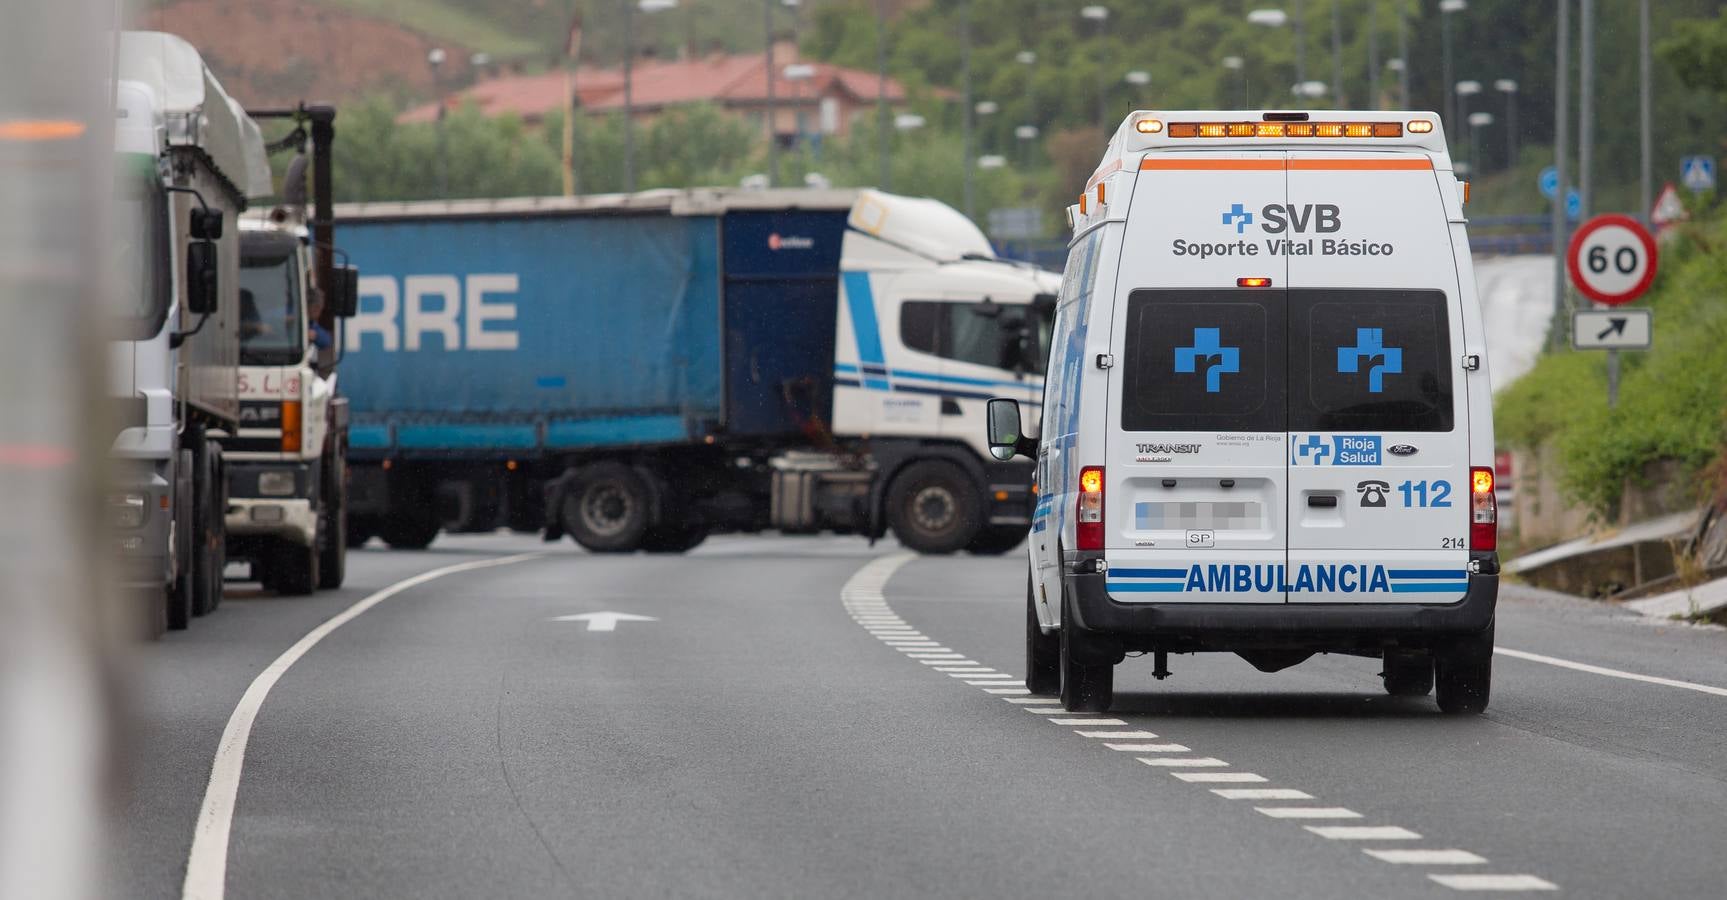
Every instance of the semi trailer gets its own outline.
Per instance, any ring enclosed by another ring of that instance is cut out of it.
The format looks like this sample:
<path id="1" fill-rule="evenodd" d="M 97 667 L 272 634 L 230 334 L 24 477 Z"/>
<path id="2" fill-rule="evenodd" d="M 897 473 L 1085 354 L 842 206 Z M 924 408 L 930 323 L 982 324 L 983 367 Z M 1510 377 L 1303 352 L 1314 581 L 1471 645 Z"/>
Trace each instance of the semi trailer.
<path id="1" fill-rule="evenodd" d="M 1002 553 L 1022 541 L 1031 511 L 1030 466 L 992 460 L 982 442 L 985 400 L 1005 394 L 1039 407 L 1049 316 L 1060 279 L 1048 272 L 998 259 L 972 222 L 940 202 L 864 190 L 734 190 L 714 189 L 571 198 L 338 205 L 344 248 L 361 271 L 358 308 L 346 331 L 345 389 L 352 402 L 350 541 L 377 535 L 395 547 L 424 547 L 443 528 L 540 530 L 598 552 L 681 552 L 722 531 L 842 532 L 876 539 L 888 532 L 922 553 Z"/>

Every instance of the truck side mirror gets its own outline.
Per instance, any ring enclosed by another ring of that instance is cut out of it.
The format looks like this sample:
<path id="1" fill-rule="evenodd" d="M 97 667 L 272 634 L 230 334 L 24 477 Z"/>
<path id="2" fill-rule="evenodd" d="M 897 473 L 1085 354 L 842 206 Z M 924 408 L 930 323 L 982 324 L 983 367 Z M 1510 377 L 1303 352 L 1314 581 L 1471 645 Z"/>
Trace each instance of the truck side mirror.
<path id="1" fill-rule="evenodd" d="M 334 267 L 334 285 L 329 300 L 333 305 L 333 314 L 339 318 L 348 318 L 357 314 L 359 269 L 355 266 L 345 265 Z"/>
<path id="2" fill-rule="evenodd" d="M 1021 415 L 1018 402 L 1014 399 L 994 398 L 987 402 L 987 439 L 991 455 L 1002 461 L 1009 461 L 1019 454 L 1034 456 L 1037 452 L 1037 441 L 1022 435 Z"/>
<path id="3" fill-rule="evenodd" d="M 187 294 L 188 311 L 195 315 L 207 315 L 217 311 L 218 303 L 219 274 L 217 245 L 213 241 L 199 240 L 188 244 L 186 262 Z"/>
<path id="4" fill-rule="evenodd" d="M 193 239 L 202 241 L 207 240 L 218 240 L 222 237 L 224 228 L 224 215 L 220 209 L 199 208 L 191 210 L 190 217 L 190 234 Z"/>

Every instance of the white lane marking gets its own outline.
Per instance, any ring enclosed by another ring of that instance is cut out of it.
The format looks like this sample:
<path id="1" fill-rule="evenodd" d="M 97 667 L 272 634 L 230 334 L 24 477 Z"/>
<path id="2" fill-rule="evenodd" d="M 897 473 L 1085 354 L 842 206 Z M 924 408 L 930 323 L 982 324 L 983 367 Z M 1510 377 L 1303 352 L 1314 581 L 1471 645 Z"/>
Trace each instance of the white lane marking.
<path id="1" fill-rule="evenodd" d="M 1116 731 L 1110 730 L 1099 731 L 1085 730 L 1076 730 L 1076 734 L 1082 737 L 1100 739 L 1156 739 L 1158 735 L 1149 731 L 1137 730 Z"/>
<path id="2" fill-rule="evenodd" d="M 1309 800 L 1314 799 L 1311 795 L 1301 790 L 1284 788 L 1215 788 L 1211 792 L 1225 799 L 1238 800 Z"/>
<path id="3" fill-rule="evenodd" d="M 1007 702 L 1017 704 L 1038 704 L 1042 705 L 1055 704 L 1059 704 L 1060 701 L 1056 699 L 1043 697 L 1034 697 L 1032 698 L 1004 698 Z"/>
<path id="4" fill-rule="evenodd" d="M 936 666 L 933 670 L 957 677 L 975 677 L 988 676 L 992 677 L 1001 674 L 996 670 L 985 667 L 945 666 Z"/>
<path id="5" fill-rule="evenodd" d="M 929 666 L 958 665 L 962 665 L 977 666 L 981 664 L 974 660 L 962 659 L 964 660 L 955 661 L 940 659 L 919 659 L 919 663 Z"/>
<path id="6" fill-rule="evenodd" d="M 998 695 L 1029 695 L 1031 691 L 1022 687 L 1003 687 L 1001 688 L 983 688 L 986 693 Z"/>
<path id="7" fill-rule="evenodd" d="M 948 652 L 914 651 L 907 651 L 908 657 L 916 659 L 931 660 L 952 660 L 965 658 L 963 654 Z"/>
<path id="8" fill-rule="evenodd" d="M 1290 819 L 1356 819 L 1362 817 L 1360 813 L 1341 807 L 1255 807 L 1256 811 L 1271 818 Z"/>
<path id="9" fill-rule="evenodd" d="M 1727 697 L 1727 688 L 1713 686 L 1686 681 L 1644 675 L 1501 647 L 1494 647 L 1494 653 L 1517 659 L 1541 663 L 1588 673 L 1689 690 L 1712 695 Z"/>
<path id="10" fill-rule="evenodd" d="M 1112 751 L 1147 753 L 1184 753 L 1191 752 L 1189 748 L 1181 744 L 1169 743 L 1107 743 L 1103 745 Z"/>
<path id="11" fill-rule="evenodd" d="M 1364 849 L 1365 853 L 1383 862 L 1394 864 L 1433 865 L 1473 865 L 1487 863 L 1486 859 L 1474 853 L 1459 849 Z"/>
<path id="12" fill-rule="evenodd" d="M 1171 771 L 1169 774 L 1183 781 L 1193 783 L 1263 783 L 1267 781 L 1265 777 L 1254 773 L 1234 772 L 1197 772 Z"/>
<path id="13" fill-rule="evenodd" d="M 1229 763 L 1213 757 L 1140 757 L 1139 761 L 1147 765 L 1159 767 L 1183 768 L 1227 767 Z"/>
<path id="14" fill-rule="evenodd" d="M 1428 878 L 1442 885 L 1456 890 L 1473 891 L 1552 891 L 1558 889 L 1557 885 L 1533 875 L 1523 874 L 1500 875 L 1488 874 L 1430 874 Z"/>
<path id="15" fill-rule="evenodd" d="M 1025 711 L 1046 714 L 1059 714 L 1067 716 L 1095 716 L 1100 714 L 1089 712 L 1071 712 L 1059 707 L 1048 709 L 1028 709 Z M 1059 704 L 1059 699 L 1049 698 L 1047 702 Z"/>
<path id="16" fill-rule="evenodd" d="M 233 815 L 250 733 L 266 696 L 290 667 L 332 632 L 383 601 L 412 588 L 452 574 L 505 565 L 541 557 L 544 553 L 535 552 L 442 567 L 399 581 L 360 600 L 307 633 L 254 678 L 231 715 L 218 744 L 190 850 L 181 896 L 187 900 L 219 900 L 223 897 Z"/>
<path id="17" fill-rule="evenodd" d="M 1121 719 L 1109 718 L 1088 719 L 1084 718 L 1054 718 L 1047 720 L 1054 724 L 1071 726 L 1078 725 L 1126 725 L 1127 723 Z"/>
<path id="18" fill-rule="evenodd" d="M 991 686 L 998 687 L 1023 686 L 1023 682 L 1018 680 L 1009 680 L 994 679 L 990 680 L 965 680 L 966 685 L 990 687 Z M 968 678 L 968 676 L 953 676 L 961 678 Z"/>
<path id="19" fill-rule="evenodd" d="M 1326 838 L 1336 840 L 1418 840 L 1421 836 L 1417 833 L 1408 829 L 1396 826 L 1311 826 L 1304 826 L 1307 830 Z"/>

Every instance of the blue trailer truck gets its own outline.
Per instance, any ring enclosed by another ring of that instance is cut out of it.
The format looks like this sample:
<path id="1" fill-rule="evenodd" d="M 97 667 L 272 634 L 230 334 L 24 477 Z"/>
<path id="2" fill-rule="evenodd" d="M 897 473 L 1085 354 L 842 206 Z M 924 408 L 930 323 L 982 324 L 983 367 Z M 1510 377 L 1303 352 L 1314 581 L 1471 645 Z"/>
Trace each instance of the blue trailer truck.
<path id="1" fill-rule="evenodd" d="M 996 258 L 973 223 L 942 203 L 863 190 L 686 190 L 592 197 L 338 206 L 344 249 L 361 271 L 359 311 L 345 327 L 342 389 L 352 400 L 350 543 L 378 535 L 393 547 L 426 547 L 440 530 L 543 529 L 599 552 L 681 552 L 722 531 L 843 532 L 877 538 L 888 531 L 917 551 L 1000 553 L 1020 543 L 1030 518 L 1030 466 L 996 462 L 980 443 L 986 399 L 1014 395 L 1035 408 L 1041 399 L 1044 347 L 1057 276 Z"/>

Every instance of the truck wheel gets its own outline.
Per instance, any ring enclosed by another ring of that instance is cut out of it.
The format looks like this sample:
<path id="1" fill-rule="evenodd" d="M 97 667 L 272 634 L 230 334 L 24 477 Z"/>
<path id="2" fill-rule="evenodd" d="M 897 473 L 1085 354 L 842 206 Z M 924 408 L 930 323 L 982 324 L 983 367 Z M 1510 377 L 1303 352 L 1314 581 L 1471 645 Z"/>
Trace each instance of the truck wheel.
<path id="1" fill-rule="evenodd" d="M 981 518 L 978 492 L 970 477 L 958 466 L 948 462 L 926 460 L 909 465 L 894 480 L 887 494 L 887 520 L 896 538 L 907 547 L 923 554 L 949 554 L 965 548 L 977 535 Z"/>
<path id="2" fill-rule="evenodd" d="M 193 552 L 194 578 L 191 612 L 195 616 L 204 616 L 215 610 L 221 601 L 224 581 L 226 537 L 225 528 L 226 493 L 220 446 L 206 441 L 198 455 L 198 466 L 194 490 L 197 499 L 194 511 Z"/>
<path id="3" fill-rule="evenodd" d="M 196 579 L 200 568 L 196 563 L 199 548 L 195 541 L 196 515 L 174 522 L 174 539 L 168 548 L 178 562 L 176 568 L 178 575 L 169 586 L 164 599 L 167 630 L 183 630 L 187 628 L 192 617 Z M 190 449 L 181 449 L 178 454 L 172 513 L 178 518 L 183 510 L 196 512 L 195 456 Z"/>
<path id="4" fill-rule="evenodd" d="M 1113 665 L 1091 665 L 1083 662 L 1077 645 L 1083 641 L 1073 624 L 1075 620 L 1071 613 L 1071 604 L 1063 591 L 1063 613 L 1059 636 L 1060 697 L 1064 709 L 1073 712 L 1106 712 L 1113 701 Z"/>
<path id="5" fill-rule="evenodd" d="M 317 545 L 320 560 L 318 589 L 333 590 L 341 587 L 345 579 L 345 557 L 348 546 L 346 500 L 346 482 L 340 457 L 334 457 L 332 484 L 326 484 L 322 493 L 325 500 L 324 509 L 320 517 Z"/>
<path id="6" fill-rule="evenodd" d="M 1479 714 L 1489 705 L 1492 656 L 1494 640 L 1494 626 L 1491 622 L 1481 634 L 1467 637 L 1435 653 L 1436 699 L 1441 710 L 1449 714 Z"/>
<path id="7" fill-rule="evenodd" d="M 987 526 L 981 529 L 966 548 L 970 554 L 983 556 L 994 556 L 1001 555 L 1019 546 L 1026 538 L 1028 531 L 1027 526 L 1015 525 L 1011 526 Z"/>
<path id="8" fill-rule="evenodd" d="M 278 593 L 285 596 L 303 596 L 312 594 L 319 583 L 319 555 L 314 548 L 289 543 L 281 545 L 276 551 L 270 565 L 271 580 Z"/>
<path id="9" fill-rule="evenodd" d="M 1409 697 L 1426 696 L 1434 686 L 1434 662 L 1431 655 L 1424 652 L 1388 650 L 1384 654 L 1382 677 L 1384 689 L 1390 696 Z"/>
<path id="10" fill-rule="evenodd" d="M 651 553 L 668 553 L 681 554 L 697 547 L 708 538 L 708 530 L 704 525 L 678 527 L 659 526 L 649 529 L 642 540 L 641 547 L 644 551 Z"/>
<path id="11" fill-rule="evenodd" d="M 426 509 L 409 513 L 393 515 L 385 519 L 380 531 L 382 538 L 393 549 L 421 550 L 430 546 L 442 528 L 432 510 Z"/>
<path id="12" fill-rule="evenodd" d="M 615 462 L 602 462 L 580 469 L 564 498 L 560 514 L 565 529 L 579 545 L 592 552 L 633 552 L 642 546 L 649 528 L 651 495 L 647 482 L 632 468 Z"/>
<path id="13" fill-rule="evenodd" d="M 191 573 L 182 573 L 167 590 L 164 599 L 166 629 L 171 631 L 184 630 L 189 626 L 192 614 L 194 579 Z"/>
<path id="14" fill-rule="evenodd" d="M 1040 629 L 1035 609 L 1034 588 L 1028 572 L 1028 583 L 1026 601 L 1026 668 L 1025 685 L 1033 695 L 1054 695 L 1060 693 L 1061 681 L 1060 635 L 1047 635 Z"/>
<path id="15" fill-rule="evenodd" d="M 350 548 L 356 548 L 361 547 L 368 541 L 377 534 L 377 528 L 374 520 L 369 517 L 356 517 L 349 515 L 346 519 L 346 532 L 345 543 Z"/>

